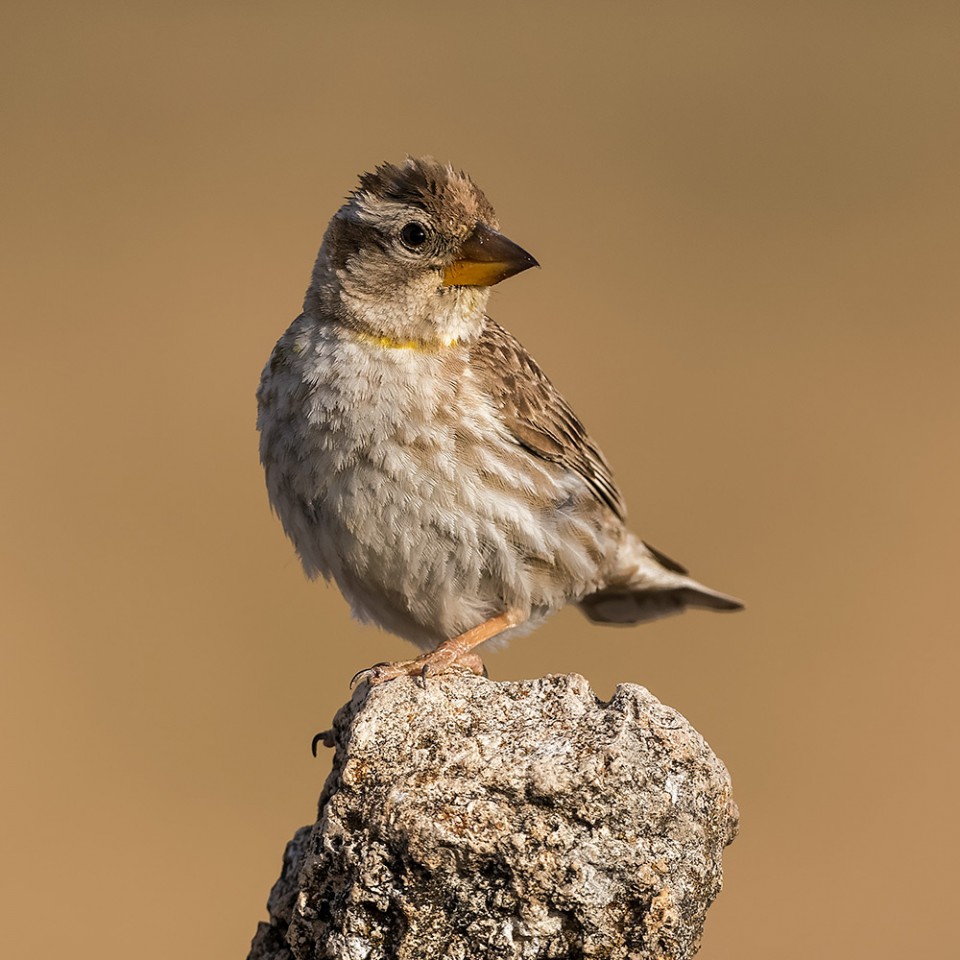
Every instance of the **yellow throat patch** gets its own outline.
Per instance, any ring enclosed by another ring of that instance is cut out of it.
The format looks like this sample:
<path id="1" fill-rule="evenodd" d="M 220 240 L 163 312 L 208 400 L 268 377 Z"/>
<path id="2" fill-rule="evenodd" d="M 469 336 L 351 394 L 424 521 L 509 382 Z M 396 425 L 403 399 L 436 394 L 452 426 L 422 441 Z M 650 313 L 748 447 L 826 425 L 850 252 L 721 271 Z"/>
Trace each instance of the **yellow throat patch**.
<path id="1" fill-rule="evenodd" d="M 385 336 L 378 336 L 358 331 L 354 334 L 358 341 L 374 345 L 384 349 L 407 350 L 430 353 L 437 352 L 442 349 L 455 346 L 458 342 L 458 338 L 451 338 L 445 341 L 428 342 L 419 340 L 400 340 Z"/>

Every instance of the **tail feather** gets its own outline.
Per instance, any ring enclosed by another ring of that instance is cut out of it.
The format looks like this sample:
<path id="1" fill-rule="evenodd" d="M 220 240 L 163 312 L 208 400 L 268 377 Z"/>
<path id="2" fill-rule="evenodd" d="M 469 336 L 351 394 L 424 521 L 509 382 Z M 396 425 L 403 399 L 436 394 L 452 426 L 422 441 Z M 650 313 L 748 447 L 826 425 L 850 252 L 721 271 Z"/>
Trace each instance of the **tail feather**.
<path id="1" fill-rule="evenodd" d="M 590 620 L 600 623 L 629 625 L 640 623 L 683 612 L 688 606 L 721 611 L 732 611 L 742 609 L 744 605 L 739 600 L 699 585 L 671 588 L 649 588 L 631 591 L 627 591 L 622 588 L 608 588 L 589 595 L 580 601 L 579 606 Z"/>
<path id="2" fill-rule="evenodd" d="M 721 611 L 735 611 L 743 608 L 743 603 L 735 598 L 707 587 L 687 576 L 685 569 L 638 539 L 632 538 L 626 546 L 625 567 L 624 573 L 602 589 L 581 599 L 579 605 L 587 617 L 594 622 L 610 624 L 636 624 L 679 613 L 690 607 Z"/>

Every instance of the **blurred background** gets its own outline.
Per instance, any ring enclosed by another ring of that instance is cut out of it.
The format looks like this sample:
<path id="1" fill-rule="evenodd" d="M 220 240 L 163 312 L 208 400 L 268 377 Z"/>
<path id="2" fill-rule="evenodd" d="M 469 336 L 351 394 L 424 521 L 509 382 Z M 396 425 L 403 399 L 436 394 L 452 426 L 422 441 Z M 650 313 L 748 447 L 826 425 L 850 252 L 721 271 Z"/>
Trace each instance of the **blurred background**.
<path id="1" fill-rule="evenodd" d="M 310 757 L 310 737 L 328 725 L 356 669 L 415 652 L 398 639 L 354 624 L 336 590 L 307 582 L 267 503 L 257 456 L 254 395 L 263 362 L 299 307 L 323 228 L 363 169 L 424 152 L 467 169 L 496 205 L 504 230 L 544 265 L 496 288 L 491 313 L 525 343 L 569 399 L 612 462 L 636 529 L 707 583 L 746 599 L 747 612 L 725 617 L 694 613 L 629 631 L 593 628 L 573 609 L 487 661 L 499 680 L 578 671 L 606 699 L 618 682 L 638 682 L 689 717 L 732 770 L 742 833 L 725 857 L 726 887 L 707 918 L 704 959 L 939 956 L 955 943 L 957 826 L 956 609 L 960 474 L 960 9 L 955 2 L 657 3 L 440 3 L 36 2 L 8 6 L 2 36 L 2 466 L 0 500 L 2 674 L 4 951 L 11 956 L 244 957 L 293 830 L 312 819 L 330 756 Z"/>

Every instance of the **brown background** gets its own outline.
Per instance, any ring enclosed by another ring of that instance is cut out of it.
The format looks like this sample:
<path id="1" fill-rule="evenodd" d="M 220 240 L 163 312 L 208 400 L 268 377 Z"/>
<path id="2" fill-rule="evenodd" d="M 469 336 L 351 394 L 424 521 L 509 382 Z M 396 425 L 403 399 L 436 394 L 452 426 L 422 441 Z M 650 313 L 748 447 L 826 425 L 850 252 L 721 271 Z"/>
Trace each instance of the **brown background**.
<path id="1" fill-rule="evenodd" d="M 310 758 L 309 741 L 347 696 L 346 682 L 356 668 L 414 652 L 400 641 L 353 623 L 336 591 L 307 583 L 267 504 L 256 454 L 254 387 L 272 344 L 297 312 L 322 229 L 359 172 L 381 160 L 428 152 L 468 169 L 496 204 L 505 230 L 544 264 L 497 289 L 492 312 L 527 344 L 580 413 L 614 465 L 637 529 L 712 585 L 745 597 L 750 610 L 737 616 L 690 615 L 626 632 L 591 627 L 572 609 L 488 661 L 495 678 L 581 671 L 604 697 L 621 681 L 640 682 L 690 717 L 732 769 L 743 832 L 725 859 L 726 889 L 709 915 L 704 959 L 945 956 L 955 942 L 957 607 L 960 237 L 960 9 L 955 2 L 654 3 L 394 4 L 126 3 L 34 3 L 6 16 L 3 37 L 2 518 L 3 954 L 11 956 L 242 958 L 293 829 L 310 819 L 329 761 Z"/>

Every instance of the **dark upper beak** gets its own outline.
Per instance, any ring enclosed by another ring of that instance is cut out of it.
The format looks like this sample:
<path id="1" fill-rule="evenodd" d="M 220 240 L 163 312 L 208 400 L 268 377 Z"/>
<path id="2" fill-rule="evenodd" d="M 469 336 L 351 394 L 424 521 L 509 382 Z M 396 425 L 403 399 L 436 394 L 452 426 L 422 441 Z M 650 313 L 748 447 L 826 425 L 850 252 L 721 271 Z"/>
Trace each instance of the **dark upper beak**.
<path id="1" fill-rule="evenodd" d="M 462 285 L 490 286 L 531 267 L 539 266 L 538 262 L 518 245 L 479 221 L 474 230 L 461 247 L 458 258 L 445 269 L 443 275 L 443 284 L 447 286 Z"/>

